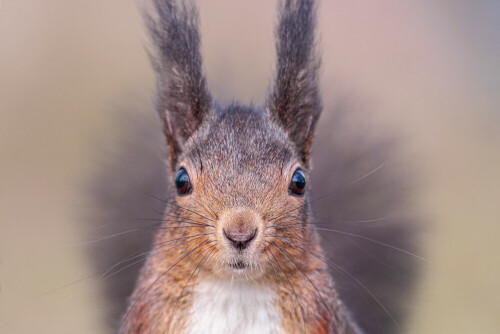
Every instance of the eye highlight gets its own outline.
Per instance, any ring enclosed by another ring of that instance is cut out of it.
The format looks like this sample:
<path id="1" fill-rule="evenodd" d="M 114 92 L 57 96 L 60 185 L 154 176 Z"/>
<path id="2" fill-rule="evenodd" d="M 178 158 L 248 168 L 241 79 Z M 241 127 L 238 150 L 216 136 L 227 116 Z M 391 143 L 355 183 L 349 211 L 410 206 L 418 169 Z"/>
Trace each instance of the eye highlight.
<path id="1" fill-rule="evenodd" d="M 297 169 L 294 173 L 291 180 L 290 185 L 290 190 L 292 194 L 297 196 L 301 196 L 304 194 L 306 185 L 306 179 L 304 173 L 299 169 Z"/>
<path id="2" fill-rule="evenodd" d="M 185 168 L 181 168 L 176 175 L 175 180 L 175 184 L 177 189 L 177 193 L 180 195 L 186 195 L 190 193 L 192 188 L 191 189 L 191 184 L 189 176 Z"/>

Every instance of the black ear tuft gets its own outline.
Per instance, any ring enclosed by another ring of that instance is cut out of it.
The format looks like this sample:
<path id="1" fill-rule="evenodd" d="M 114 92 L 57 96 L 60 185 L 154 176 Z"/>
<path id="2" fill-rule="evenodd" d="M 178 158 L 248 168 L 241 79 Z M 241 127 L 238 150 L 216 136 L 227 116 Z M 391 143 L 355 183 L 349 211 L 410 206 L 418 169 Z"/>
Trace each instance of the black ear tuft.
<path id="1" fill-rule="evenodd" d="M 289 133 L 290 139 L 294 142 L 301 157 L 306 164 L 309 162 L 310 150 L 316 122 L 321 112 L 321 102 L 318 89 L 318 75 L 319 59 L 316 52 L 315 36 L 316 16 L 316 3 L 312 0 L 282 0 L 279 6 L 279 22 L 276 32 L 277 44 L 276 42 L 277 60 L 276 76 L 272 93 L 268 100 L 268 107 L 271 113 L 271 117 Z"/>
<path id="2" fill-rule="evenodd" d="M 202 69 L 202 58 L 200 52 L 200 37 L 198 29 L 198 13 L 192 1 L 160 0 L 148 0 L 143 5 L 143 11 L 147 27 L 150 33 L 153 49 L 151 53 L 152 62 L 156 72 L 157 94 L 157 109 L 163 122 L 163 126 L 168 145 L 171 167 L 174 168 L 184 143 L 194 132 L 209 112 L 211 107 L 211 98 L 206 85 L 206 81 Z"/>

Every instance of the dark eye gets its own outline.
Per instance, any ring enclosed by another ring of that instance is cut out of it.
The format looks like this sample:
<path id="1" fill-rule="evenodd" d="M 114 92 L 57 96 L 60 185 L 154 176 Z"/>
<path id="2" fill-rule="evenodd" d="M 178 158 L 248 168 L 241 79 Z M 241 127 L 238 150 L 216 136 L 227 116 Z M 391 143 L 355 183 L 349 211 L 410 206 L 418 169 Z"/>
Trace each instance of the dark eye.
<path id="1" fill-rule="evenodd" d="M 303 195 L 305 191 L 306 181 L 304 173 L 299 169 L 297 169 L 294 173 L 291 180 L 290 186 L 290 190 L 292 194 L 299 196 Z"/>
<path id="2" fill-rule="evenodd" d="M 180 195 L 184 195 L 188 194 L 191 190 L 191 185 L 189 176 L 187 172 L 184 168 L 181 168 L 177 174 L 175 178 L 175 184 L 177 189 L 177 193 Z"/>

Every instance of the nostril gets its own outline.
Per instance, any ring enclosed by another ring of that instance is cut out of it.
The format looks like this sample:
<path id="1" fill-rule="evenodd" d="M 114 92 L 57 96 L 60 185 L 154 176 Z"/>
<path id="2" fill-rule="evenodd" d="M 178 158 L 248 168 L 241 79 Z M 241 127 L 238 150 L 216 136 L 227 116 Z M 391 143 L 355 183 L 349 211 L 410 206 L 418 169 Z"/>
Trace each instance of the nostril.
<path id="1" fill-rule="evenodd" d="M 223 232 L 225 236 L 231 243 L 234 247 L 240 250 L 242 250 L 248 247 L 250 243 L 254 240 L 257 234 L 257 230 L 258 229 L 241 232 L 237 232 L 223 229 Z"/>

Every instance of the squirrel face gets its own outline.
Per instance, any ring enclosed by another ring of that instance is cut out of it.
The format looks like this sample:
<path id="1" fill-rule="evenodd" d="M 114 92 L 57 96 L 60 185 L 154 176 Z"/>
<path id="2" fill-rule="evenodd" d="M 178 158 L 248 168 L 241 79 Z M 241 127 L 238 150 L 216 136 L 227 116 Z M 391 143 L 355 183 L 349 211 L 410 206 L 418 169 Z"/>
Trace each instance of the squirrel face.
<path id="1" fill-rule="evenodd" d="M 172 194 L 177 187 L 175 198 L 176 205 L 188 210 L 177 210 L 176 221 L 194 221 L 208 225 L 203 227 L 213 248 L 213 260 L 203 268 L 220 276 L 237 278 L 243 275 L 258 277 L 274 269 L 269 266 L 268 252 L 269 246 L 274 240 L 275 228 L 285 220 L 294 225 L 307 220 L 308 212 L 305 188 L 307 166 L 300 158 L 286 132 L 272 121 L 267 111 L 234 105 L 222 110 L 212 110 L 207 119 L 186 143 L 184 151 L 175 167 L 178 171 L 176 177 L 172 177 Z M 302 233 L 301 229 L 292 229 L 294 234 Z"/>

